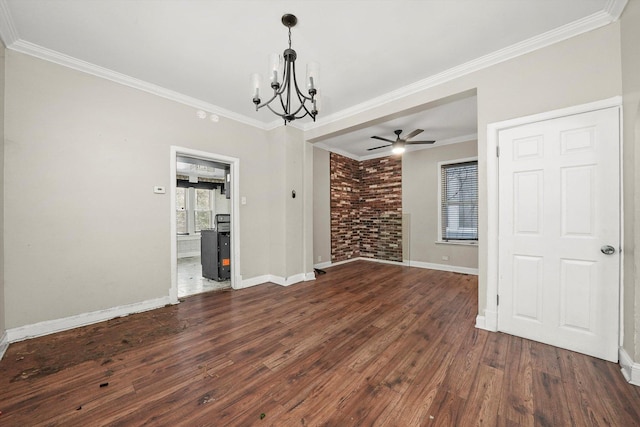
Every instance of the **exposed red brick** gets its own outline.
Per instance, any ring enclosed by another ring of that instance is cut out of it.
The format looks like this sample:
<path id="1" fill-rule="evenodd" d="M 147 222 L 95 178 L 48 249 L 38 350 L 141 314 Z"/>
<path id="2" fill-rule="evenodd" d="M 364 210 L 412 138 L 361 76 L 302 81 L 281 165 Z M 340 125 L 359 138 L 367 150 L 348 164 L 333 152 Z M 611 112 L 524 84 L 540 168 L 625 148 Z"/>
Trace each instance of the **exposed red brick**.
<path id="1" fill-rule="evenodd" d="M 401 158 L 387 157 L 359 162 L 331 152 L 330 156 L 331 218 L 331 239 L 332 261 L 336 262 L 358 257 L 364 257 L 402 262 L 402 180 Z"/>

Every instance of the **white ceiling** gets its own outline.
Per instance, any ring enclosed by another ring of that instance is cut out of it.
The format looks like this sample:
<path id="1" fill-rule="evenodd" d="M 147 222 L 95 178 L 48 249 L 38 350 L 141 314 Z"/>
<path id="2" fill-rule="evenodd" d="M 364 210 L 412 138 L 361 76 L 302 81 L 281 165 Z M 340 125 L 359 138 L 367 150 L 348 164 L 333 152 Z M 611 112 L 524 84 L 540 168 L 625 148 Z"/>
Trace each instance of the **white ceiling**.
<path id="1" fill-rule="evenodd" d="M 0 0 L 0 36 L 9 48 L 50 60 L 171 98 L 224 118 L 231 118 L 268 129 L 282 123 L 266 109 L 256 112 L 251 100 L 250 75 L 255 72 L 266 74 L 268 53 L 282 53 L 287 46 L 287 30 L 279 20 L 284 13 L 294 13 L 299 23 L 292 31 L 292 46 L 298 53 L 298 74 L 302 75 L 306 62 L 320 62 L 321 73 L 319 85 L 323 106 L 315 124 L 307 118 L 293 125 L 309 128 L 408 91 L 436 76 L 490 64 L 606 24 L 618 18 L 628 0 L 308 0 L 304 1 L 230 0 Z M 440 140 L 455 140 L 475 133 L 475 97 L 458 103 L 464 114 L 451 114 L 451 107 L 442 106 L 352 135 L 342 135 L 339 140 L 322 141 L 328 147 L 336 147 L 356 158 L 369 155 L 369 135 L 393 136 L 392 129 L 403 128 L 407 132 L 419 127 L 425 129 L 423 136 Z"/>
<path id="2" fill-rule="evenodd" d="M 339 136 L 329 138 L 316 143 L 319 147 L 359 160 L 375 158 L 391 154 L 392 146 L 371 151 L 366 150 L 387 144 L 386 142 L 370 138 L 375 135 L 392 140 L 397 139 L 393 131 L 397 129 L 403 130 L 402 137 L 416 129 L 421 129 L 425 131 L 412 139 L 416 141 L 427 140 L 436 140 L 434 145 L 406 145 L 407 152 L 454 143 L 469 141 L 477 139 L 477 118 L 476 95 L 452 100 L 422 111 L 365 127 Z"/>

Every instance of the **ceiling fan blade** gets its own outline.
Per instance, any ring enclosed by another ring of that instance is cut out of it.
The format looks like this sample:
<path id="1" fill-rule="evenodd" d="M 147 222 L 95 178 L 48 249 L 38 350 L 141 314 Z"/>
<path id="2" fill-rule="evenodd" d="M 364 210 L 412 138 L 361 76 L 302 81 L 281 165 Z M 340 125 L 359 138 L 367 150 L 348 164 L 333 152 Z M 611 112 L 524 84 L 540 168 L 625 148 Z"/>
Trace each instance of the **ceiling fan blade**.
<path id="1" fill-rule="evenodd" d="M 382 137 L 376 136 L 372 136 L 371 138 L 380 140 L 392 143 L 396 142 L 395 141 L 387 139 Z"/>
<path id="2" fill-rule="evenodd" d="M 404 144 L 432 144 L 436 142 L 437 141 L 408 141 Z"/>
<path id="3" fill-rule="evenodd" d="M 372 148 L 367 149 L 367 151 L 377 150 L 378 149 L 388 147 L 392 145 L 383 145 L 385 146 L 380 146 Z"/>
<path id="4" fill-rule="evenodd" d="M 422 129 L 416 129 L 404 137 L 405 142 L 406 141 L 425 131 Z"/>

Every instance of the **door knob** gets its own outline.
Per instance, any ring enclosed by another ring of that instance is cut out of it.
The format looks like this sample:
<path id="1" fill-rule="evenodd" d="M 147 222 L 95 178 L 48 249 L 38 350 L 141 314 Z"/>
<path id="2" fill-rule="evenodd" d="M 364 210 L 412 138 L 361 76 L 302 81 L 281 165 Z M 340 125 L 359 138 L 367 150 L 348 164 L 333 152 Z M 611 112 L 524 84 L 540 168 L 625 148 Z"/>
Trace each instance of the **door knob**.
<path id="1" fill-rule="evenodd" d="M 609 245 L 605 245 L 601 247 L 601 252 L 606 255 L 611 255 L 615 253 L 615 249 L 613 246 Z"/>

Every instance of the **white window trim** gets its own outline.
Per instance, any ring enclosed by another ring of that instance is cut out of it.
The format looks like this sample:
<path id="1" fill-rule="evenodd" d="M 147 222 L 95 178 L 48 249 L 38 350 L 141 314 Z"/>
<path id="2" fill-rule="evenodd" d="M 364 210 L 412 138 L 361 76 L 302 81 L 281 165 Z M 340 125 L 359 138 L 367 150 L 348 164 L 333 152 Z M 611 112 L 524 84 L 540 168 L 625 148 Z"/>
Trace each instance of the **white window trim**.
<path id="1" fill-rule="evenodd" d="M 196 235 L 195 228 L 195 187 L 187 187 L 187 199 L 186 203 L 187 207 L 187 215 L 188 219 L 187 223 L 188 227 L 188 235 Z"/>
<path id="2" fill-rule="evenodd" d="M 200 236 L 200 231 L 196 231 L 196 191 L 195 187 L 185 187 L 185 207 L 187 228 L 187 233 L 185 234 L 176 233 L 177 236 Z M 209 202 L 210 208 L 209 207 L 210 225 L 213 226 L 215 211 L 215 206 L 216 190 L 212 189 L 210 195 Z"/>
<path id="3" fill-rule="evenodd" d="M 212 228 L 214 224 L 214 220 L 215 210 L 214 201 L 216 197 L 216 188 L 210 190 L 209 205 L 209 224 Z M 197 204 L 196 197 L 196 189 L 192 187 L 189 188 L 191 189 L 193 188 L 193 198 L 192 202 L 193 206 L 192 212 L 193 216 L 193 234 L 200 235 L 202 230 L 198 231 L 195 229 L 197 220 L 196 218 L 197 212 L 199 212 L 196 208 Z"/>
<path id="4" fill-rule="evenodd" d="M 471 157 L 442 161 L 437 163 L 438 187 L 437 201 L 438 221 L 437 228 L 438 238 L 435 243 L 438 244 L 455 245 L 474 246 L 478 246 L 478 240 L 443 240 L 442 235 L 442 167 L 453 164 L 469 162 L 474 161 L 478 162 L 478 156 Z"/>
<path id="5" fill-rule="evenodd" d="M 185 188 L 185 204 L 184 202 L 185 207 L 184 210 L 180 210 L 176 209 L 176 218 L 177 216 L 177 212 L 185 212 L 186 232 L 187 233 L 176 233 L 177 236 L 189 236 L 191 235 L 189 231 L 190 223 L 191 222 L 189 218 L 189 195 L 188 188 Z M 177 186 L 176 188 L 176 193 L 177 191 Z"/>
<path id="6" fill-rule="evenodd" d="M 478 246 L 478 241 L 476 240 L 450 240 L 446 241 L 442 240 L 437 240 L 436 239 L 435 244 L 440 245 L 447 245 L 468 246 Z"/>

